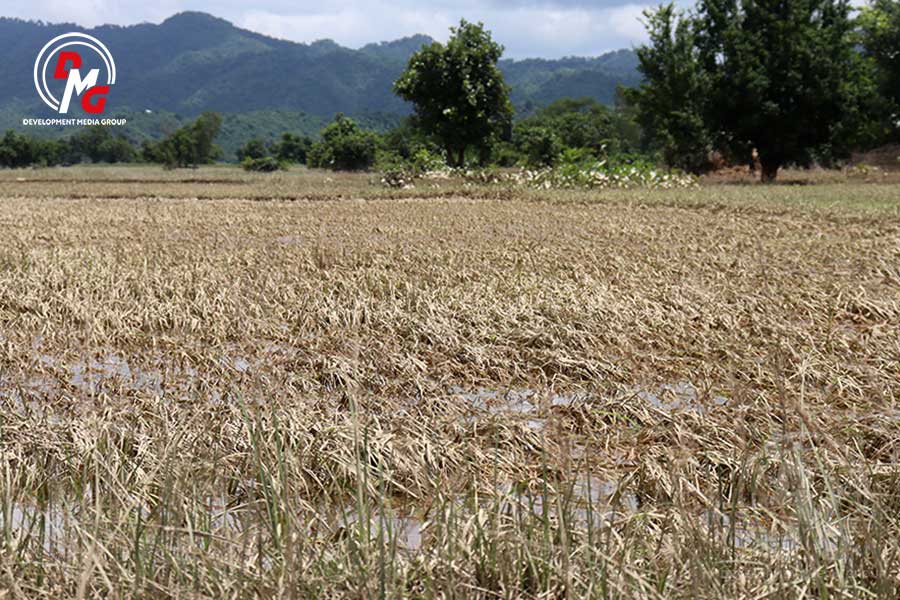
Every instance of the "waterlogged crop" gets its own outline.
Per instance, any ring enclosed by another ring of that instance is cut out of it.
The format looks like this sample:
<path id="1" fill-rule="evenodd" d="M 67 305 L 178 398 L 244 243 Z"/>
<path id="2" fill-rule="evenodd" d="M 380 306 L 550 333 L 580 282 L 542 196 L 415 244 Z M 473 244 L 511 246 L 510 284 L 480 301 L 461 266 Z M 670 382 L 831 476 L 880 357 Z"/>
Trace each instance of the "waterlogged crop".
<path id="1" fill-rule="evenodd" d="M 805 186 L 712 185 L 692 188 L 564 189 L 492 181 L 505 173 L 480 172 L 478 183 L 444 173 L 409 191 L 372 185 L 368 175 L 294 169 L 263 174 L 216 166 L 178 172 L 141 168 L 82 168 L 0 172 L 0 598 L 685 598 L 896 598 L 900 583 L 900 262 L 897 184 L 812 180 Z"/>

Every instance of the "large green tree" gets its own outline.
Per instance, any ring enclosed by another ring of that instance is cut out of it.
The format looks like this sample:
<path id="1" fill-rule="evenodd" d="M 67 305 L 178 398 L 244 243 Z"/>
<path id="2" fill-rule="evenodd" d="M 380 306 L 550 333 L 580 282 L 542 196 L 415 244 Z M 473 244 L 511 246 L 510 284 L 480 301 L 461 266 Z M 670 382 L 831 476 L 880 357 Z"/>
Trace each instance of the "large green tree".
<path id="1" fill-rule="evenodd" d="M 859 19 L 862 36 L 862 43 L 867 55 L 873 59 L 878 69 L 877 77 L 882 94 L 891 104 L 891 126 L 896 127 L 900 111 L 900 3 L 896 0 L 873 0 L 870 4 L 862 9 Z"/>
<path id="2" fill-rule="evenodd" d="M 490 33 L 480 24 L 473 24 L 462 20 L 458 28 L 451 28 L 451 36 L 446 45 L 436 42 L 424 47 L 410 58 L 406 69 L 395 84 L 395 91 L 402 98 L 413 103 L 418 125 L 437 140 L 445 150 L 450 164 L 460 166 L 464 165 L 466 150 L 472 146 L 483 148 L 491 138 L 498 135 L 511 118 L 512 108 L 509 98 L 509 90 L 497 65 L 504 48 L 492 40 Z"/>
<path id="3" fill-rule="evenodd" d="M 695 24 L 693 19 L 678 12 L 671 4 L 646 13 L 649 43 L 637 49 L 640 70 L 644 77 L 644 84 L 638 88 L 626 90 L 626 100 L 636 108 L 636 118 L 646 138 L 646 145 L 661 152 L 667 164 L 696 173 L 704 170 L 709 162 L 709 155 L 713 148 L 711 134 L 705 118 L 709 89 L 709 77 L 702 67 L 695 37 Z"/>
<path id="4" fill-rule="evenodd" d="M 667 150 L 678 150 L 678 140 L 689 142 L 687 152 L 699 157 L 699 150 L 707 143 L 733 156 L 748 159 L 753 148 L 758 150 L 763 181 L 773 180 L 782 166 L 788 163 L 808 163 L 822 146 L 839 146 L 851 133 L 847 125 L 857 119 L 867 83 L 854 42 L 855 37 L 847 0 L 699 0 L 696 13 L 679 19 L 670 4 L 649 16 L 650 45 L 640 50 L 641 68 L 647 80 L 636 97 L 643 123 L 652 131 L 675 140 Z M 677 155 L 669 159 L 677 164 Z"/>
<path id="5" fill-rule="evenodd" d="M 782 166 L 789 162 L 807 163 L 814 149 L 833 140 L 835 131 L 853 109 L 858 85 L 857 58 L 848 1 L 842 0 L 701 0 L 697 22 L 699 47 L 704 65 L 712 80 L 709 108 L 711 122 L 717 123 L 724 134 L 719 143 L 736 151 L 758 149 L 762 180 L 773 180 Z"/>

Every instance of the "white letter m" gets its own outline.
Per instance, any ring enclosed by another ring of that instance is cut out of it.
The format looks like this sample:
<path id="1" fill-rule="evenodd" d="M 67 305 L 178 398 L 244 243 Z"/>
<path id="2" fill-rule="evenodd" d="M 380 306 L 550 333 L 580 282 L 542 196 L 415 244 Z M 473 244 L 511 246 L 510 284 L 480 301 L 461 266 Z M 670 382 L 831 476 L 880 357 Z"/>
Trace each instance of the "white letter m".
<path id="1" fill-rule="evenodd" d="M 73 91 L 74 90 L 76 96 L 80 96 L 84 91 L 96 85 L 99 74 L 99 68 L 90 70 L 86 78 L 82 80 L 79 69 L 70 69 L 65 90 L 59 111 L 60 114 L 67 114 Z"/>

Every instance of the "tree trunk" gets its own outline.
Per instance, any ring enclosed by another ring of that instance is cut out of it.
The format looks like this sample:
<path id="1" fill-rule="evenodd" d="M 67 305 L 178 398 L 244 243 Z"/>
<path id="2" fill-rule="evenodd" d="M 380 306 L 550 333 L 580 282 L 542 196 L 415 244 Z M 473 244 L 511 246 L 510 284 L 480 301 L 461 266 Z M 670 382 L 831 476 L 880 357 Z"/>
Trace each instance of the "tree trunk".
<path id="1" fill-rule="evenodd" d="M 487 143 L 479 147 L 479 167 L 483 168 L 487 167 L 490 162 L 491 154 L 491 148 Z"/>
<path id="2" fill-rule="evenodd" d="M 781 160 L 760 156 L 760 162 L 761 182 L 768 183 L 775 181 L 776 178 L 781 165 Z"/>
<path id="3" fill-rule="evenodd" d="M 451 145 L 447 144 L 445 147 L 447 165 L 451 167 L 455 167 L 455 160 L 454 151 Z"/>
<path id="4" fill-rule="evenodd" d="M 446 148 L 448 164 L 454 168 L 461 168 L 464 166 L 465 152 L 465 146 L 457 148 L 448 145 Z"/>

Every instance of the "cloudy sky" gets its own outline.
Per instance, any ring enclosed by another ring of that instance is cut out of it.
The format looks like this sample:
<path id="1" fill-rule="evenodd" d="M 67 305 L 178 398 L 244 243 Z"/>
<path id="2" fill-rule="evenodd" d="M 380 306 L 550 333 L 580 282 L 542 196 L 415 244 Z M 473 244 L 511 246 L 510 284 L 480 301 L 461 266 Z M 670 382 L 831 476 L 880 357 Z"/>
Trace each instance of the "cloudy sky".
<path id="1" fill-rule="evenodd" d="M 537 56 L 551 58 L 569 55 L 595 55 L 609 50 L 632 46 L 645 40 L 640 17 L 645 8 L 658 5 L 659 0 L 484 0 L 336 0 L 328 2 L 301 0 L 117 0 L 31 0 L 0 0 L 0 15 L 53 22 L 74 22 L 87 27 L 108 23 L 125 25 L 143 22 L 158 23 L 174 13 L 185 10 L 199 10 L 225 18 L 239 26 L 276 37 L 304 42 L 330 38 L 345 46 L 358 47 L 370 42 L 389 40 L 422 32 L 442 41 L 446 37 L 448 28 L 463 17 L 471 21 L 483 21 L 505 48 L 507 57 L 520 58 Z"/>

